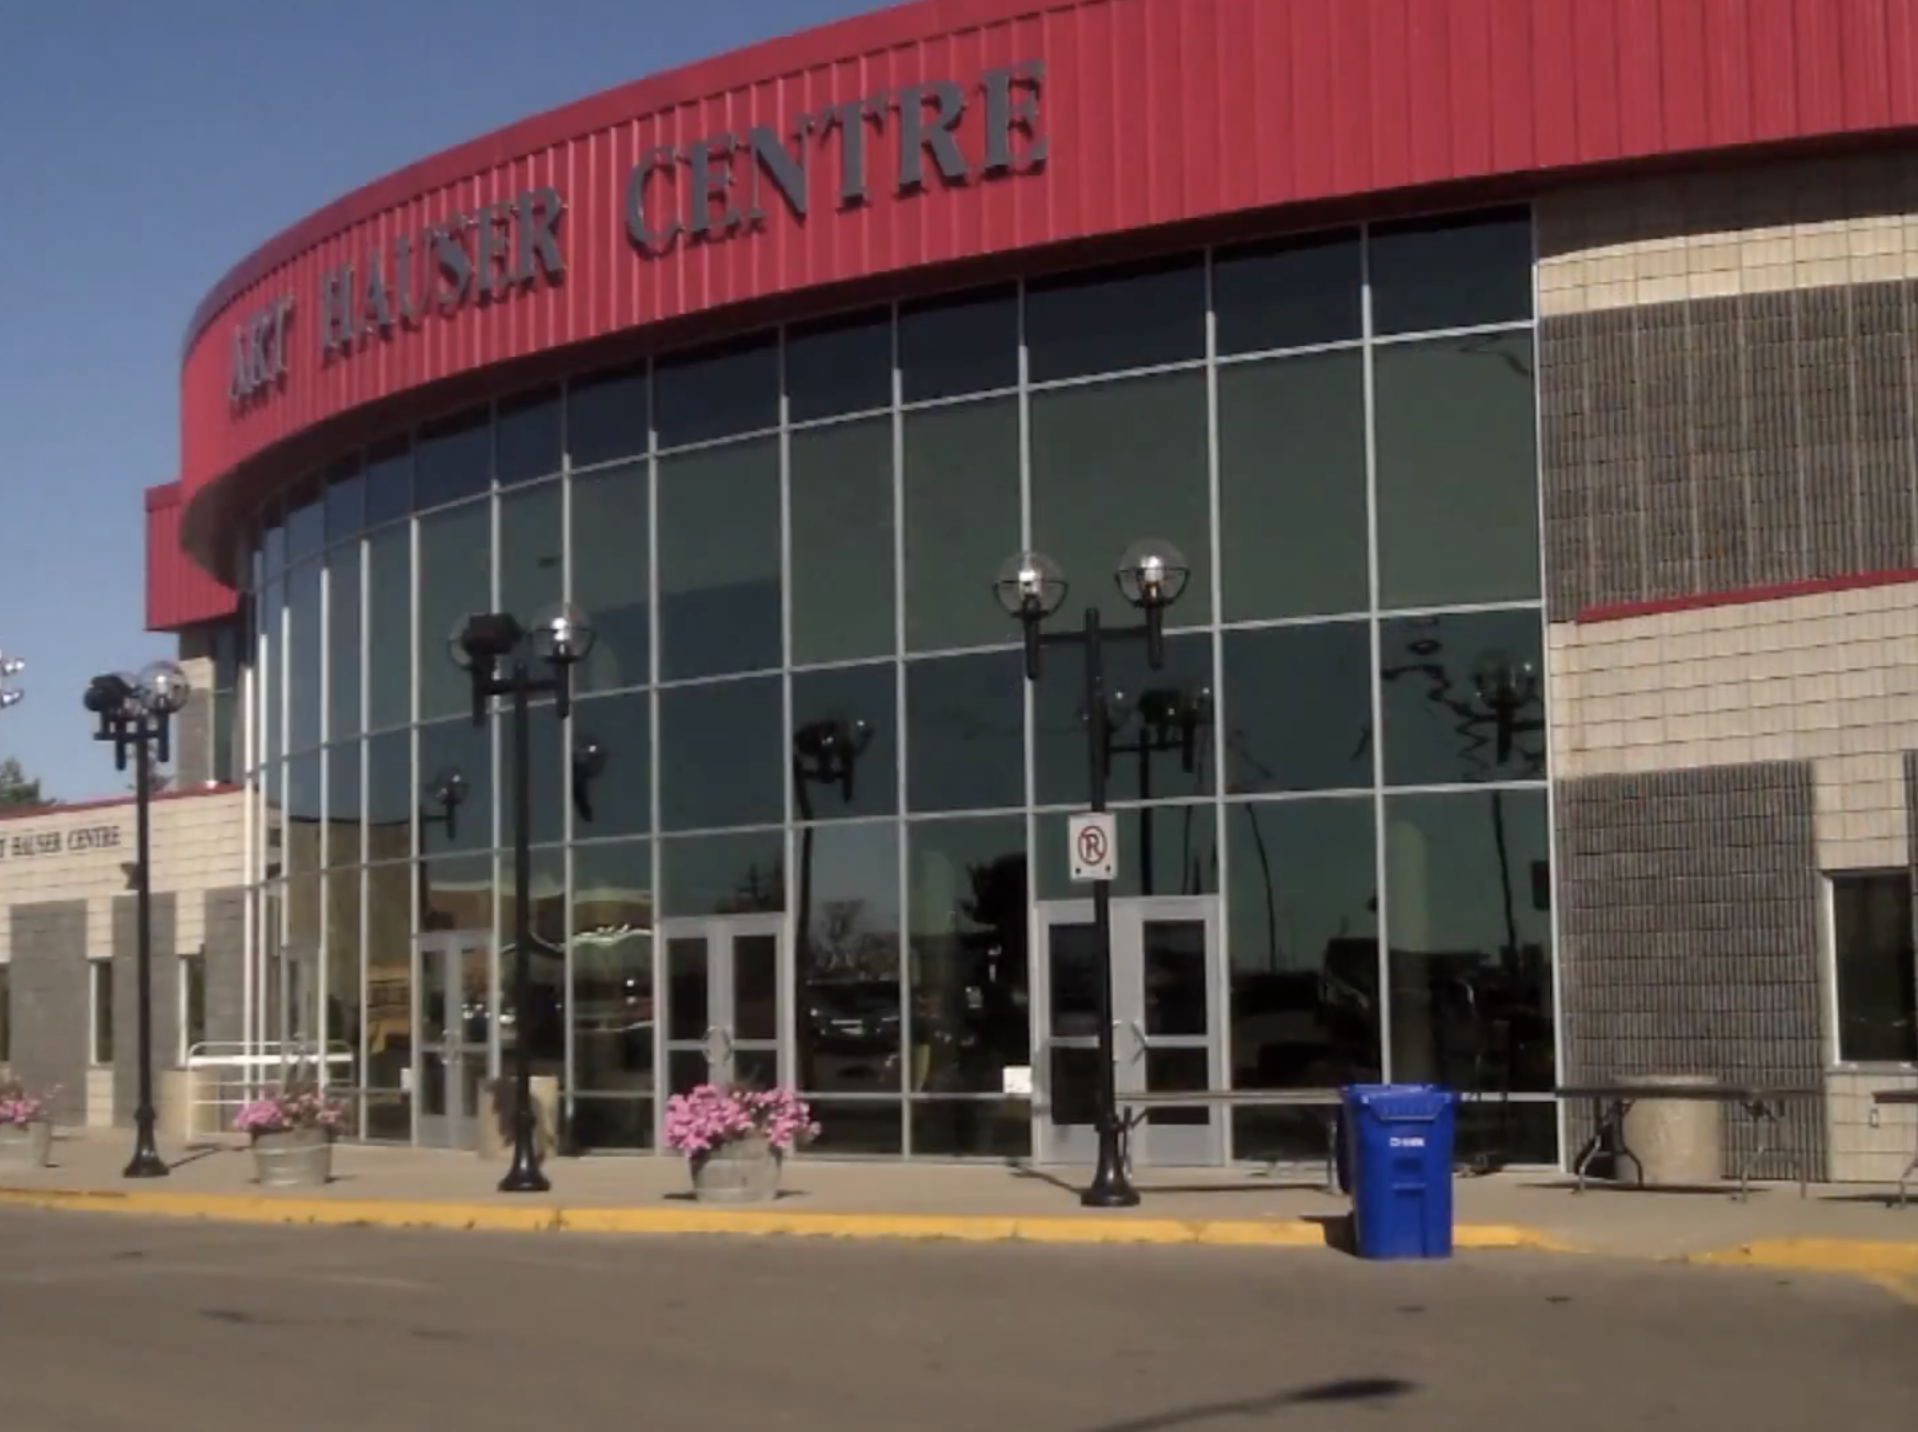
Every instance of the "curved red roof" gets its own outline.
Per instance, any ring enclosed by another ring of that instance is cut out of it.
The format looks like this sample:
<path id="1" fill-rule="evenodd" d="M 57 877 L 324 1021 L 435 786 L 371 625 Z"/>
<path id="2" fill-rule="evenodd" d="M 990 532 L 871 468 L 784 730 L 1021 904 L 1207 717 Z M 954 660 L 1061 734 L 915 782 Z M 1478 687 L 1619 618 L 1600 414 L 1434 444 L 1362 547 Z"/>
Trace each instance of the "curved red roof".
<path id="1" fill-rule="evenodd" d="M 322 426 L 483 368 L 730 306 L 957 260 L 1313 201 L 1884 131 L 1918 123 L 1918 0 L 924 0 L 732 53 L 591 97 L 424 160 L 353 193 L 291 228 L 239 264 L 203 301 L 189 331 L 182 376 L 181 539 L 201 564 L 218 566 L 221 516 L 236 488 L 287 477 L 281 446 Z M 734 176 L 733 201 L 764 216 L 722 236 L 679 235 L 668 253 L 645 253 L 628 232 L 628 183 L 636 168 L 647 173 L 645 231 L 686 213 L 696 163 Z M 466 259 L 499 277 L 444 313 L 431 301 L 433 229 L 456 219 Z M 355 292 L 357 334 L 343 352 L 323 353 L 325 281 L 349 263 L 361 288 L 371 254 L 382 256 L 385 299 Z M 867 202 L 840 203 L 847 117 L 864 100 Z M 416 320 L 379 326 L 380 304 L 397 311 L 400 245 L 415 268 Z M 943 182 L 940 144 L 913 144 L 945 119 L 966 171 L 963 182 Z M 922 184 L 900 188 L 902 152 L 922 169 Z M 986 173 L 995 132 L 1011 165 Z M 711 139 L 723 133 L 748 147 L 728 157 Z M 484 256 L 474 248 L 480 230 L 499 236 Z"/>

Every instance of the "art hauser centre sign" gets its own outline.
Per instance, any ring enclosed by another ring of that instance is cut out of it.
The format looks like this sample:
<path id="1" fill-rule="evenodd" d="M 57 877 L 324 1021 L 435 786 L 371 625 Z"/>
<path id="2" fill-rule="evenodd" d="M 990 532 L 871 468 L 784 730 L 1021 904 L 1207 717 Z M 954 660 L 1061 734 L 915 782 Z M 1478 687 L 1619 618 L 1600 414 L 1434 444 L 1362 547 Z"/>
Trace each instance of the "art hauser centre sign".
<path id="1" fill-rule="evenodd" d="M 13 834 L 0 833 L 0 860 L 17 860 L 64 853 L 118 849 L 123 844 L 123 831 L 119 826 L 103 825 L 73 828 L 66 830 L 30 831 Z"/>
<path id="2" fill-rule="evenodd" d="M 936 182 L 951 185 L 1037 172 L 1047 163 L 1048 142 L 1040 119 L 1045 64 L 1030 60 L 982 71 L 970 89 L 950 79 L 913 84 L 799 115 L 781 130 L 769 125 L 712 134 L 685 145 L 657 147 L 645 153 L 623 178 L 622 213 L 627 243 L 641 259 L 656 260 L 689 245 L 741 237 L 765 227 L 776 204 L 801 224 L 811 217 L 813 168 L 822 161 L 832 166 L 834 213 L 873 203 L 875 155 L 883 144 L 892 149 L 892 198 L 906 198 Z M 311 310 L 297 310 L 293 293 L 277 294 L 237 319 L 231 328 L 228 398 L 236 410 L 269 400 L 289 379 L 297 352 L 296 318 L 308 311 L 315 315 L 308 349 L 320 365 L 339 362 L 399 334 L 557 282 L 566 274 L 563 195 L 550 184 L 443 218 L 322 270 Z"/>

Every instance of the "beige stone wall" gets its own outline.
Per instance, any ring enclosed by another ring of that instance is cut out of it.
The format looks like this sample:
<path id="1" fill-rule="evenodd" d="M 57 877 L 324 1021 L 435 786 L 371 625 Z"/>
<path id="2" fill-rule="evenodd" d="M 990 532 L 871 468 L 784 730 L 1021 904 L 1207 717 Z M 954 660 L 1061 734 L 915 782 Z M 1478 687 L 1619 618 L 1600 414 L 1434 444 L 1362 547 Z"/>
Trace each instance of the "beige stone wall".
<path id="1" fill-rule="evenodd" d="M 1825 870 L 1900 867 L 1908 860 L 1902 752 L 1918 746 L 1918 582 L 1550 627 L 1549 673 L 1556 775 L 1562 778 L 1777 760 L 1810 761 L 1816 777 L 1819 862 Z"/>
<path id="2" fill-rule="evenodd" d="M 103 954 L 112 948 L 111 899 L 130 890 L 125 867 L 136 858 L 135 807 L 130 797 L 124 802 L 27 813 L 0 820 L 0 911 L 15 903 L 86 899 L 88 906 L 88 948 Z M 237 791 L 163 797 L 152 803 L 152 890 L 157 894 L 189 894 L 243 884 L 243 796 Z M 194 950 L 205 938 L 203 900 L 181 899 L 177 906 L 176 938 L 181 951 Z M 0 918 L 0 960 L 9 956 L 10 922 Z M 102 843 L 101 832 L 110 832 L 115 844 Z"/>
<path id="3" fill-rule="evenodd" d="M 1899 154 L 1807 159 L 1584 185 L 1544 195 L 1538 203 L 1540 315 L 1545 317 L 1703 298 L 1918 278 L 1918 152 Z"/>
<path id="4" fill-rule="evenodd" d="M 1878 1089 L 1918 1089 L 1918 1073 L 1834 1072 L 1827 1078 L 1827 1100 L 1832 1178 L 1847 1182 L 1894 1183 L 1918 1152 L 1918 1106 L 1906 1105 L 1875 1106 L 1871 1097 Z"/>

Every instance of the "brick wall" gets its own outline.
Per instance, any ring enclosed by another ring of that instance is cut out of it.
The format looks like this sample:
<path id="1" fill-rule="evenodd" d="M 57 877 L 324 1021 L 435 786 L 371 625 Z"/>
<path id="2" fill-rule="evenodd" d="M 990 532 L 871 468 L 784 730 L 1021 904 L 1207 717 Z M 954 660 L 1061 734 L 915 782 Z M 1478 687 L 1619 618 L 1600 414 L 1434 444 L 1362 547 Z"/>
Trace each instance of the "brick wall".
<path id="1" fill-rule="evenodd" d="M 244 938 L 246 912 L 246 893 L 243 886 L 207 891 L 204 901 L 206 975 L 207 979 L 207 1038 L 213 1041 L 234 1041 L 243 1038 Z"/>
<path id="2" fill-rule="evenodd" d="M 1918 154 L 1797 162 L 1577 187 L 1538 202 L 1541 432 L 1550 615 L 1567 620 L 1585 606 L 1652 600 L 1843 574 L 1918 566 L 1918 482 L 1913 479 L 1918 400 L 1912 381 L 1918 333 Z"/>
<path id="3" fill-rule="evenodd" d="M 85 1119 L 88 1020 L 88 911 L 84 899 L 13 903 L 4 922 L 12 949 L 12 1065 L 15 1075 L 34 1088 L 58 1088 L 57 1117 L 66 1123 Z"/>
<path id="4" fill-rule="evenodd" d="M 1820 894 L 1815 867 L 1813 776 L 1807 763 L 1783 761 L 1568 779 L 1557 790 L 1559 975 L 1563 994 L 1563 1079 L 1592 1082 L 1639 1074 L 1689 1074 L 1731 1080 L 1817 1086 L 1825 1065 L 1820 996 Z M 1784 1177 L 1825 1164 L 1825 1108 L 1799 1104 L 1789 1109 L 1779 1155 L 1758 1169 L 1761 1176 Z M 1735 1162 L 1749 1152 L 1752 1131 L 1742 1117 L 1726 1123 L 1726 1156 Z"/>
<path id="5" fill-rule="evenodd" d="M 138 1105 L 138 959 L 136 896 L 118 895 L 112 901 L 111 951 L 114 964 L 114 1110 L 121 1119 L 130 1119 Z M 156 894 L 150 899 L 153 1069 L 156 1081 L 159 1071 L 179 1065 L 179 1006 L 180 992 L 176 910 L 178 896 Z"/>
<path id="6" fill-rule="evenodd" d="M 1551 625 L 1548 670 L 1555 769 L 1560 776 L 1575 777 L 1785 761 L 1809 763 L 1815 785 L 1816 866 L 1828 870 L 1897 867 L 1905 862 L 1908 834 L 1902 753 L 1918 742 L 1918 583 L 1899 583 L 1753 603 L 1659 613 L 1613 621 Z"/>

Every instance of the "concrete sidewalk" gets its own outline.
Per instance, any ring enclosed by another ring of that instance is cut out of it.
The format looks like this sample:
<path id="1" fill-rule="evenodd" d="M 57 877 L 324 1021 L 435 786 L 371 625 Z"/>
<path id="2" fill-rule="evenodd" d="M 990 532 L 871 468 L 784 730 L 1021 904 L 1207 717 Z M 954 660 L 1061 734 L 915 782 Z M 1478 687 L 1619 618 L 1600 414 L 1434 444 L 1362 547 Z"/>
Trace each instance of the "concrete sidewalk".
<path id="1" fill-rule="evenodd" d="M 132 1135 L 118 1130 L 72 1134 L 56 1142 L 52 1168 L 0 1172 L 0 1203 L 248 1221 L 665 1234 L 690 1232 L 1077 1242 L 1192 1242 L 1311 1247 L 1340 1242 L 1348 1201 L 1284 1174 L 1272 1179 L 1245 1169 L 1146 1172 L 1140 1176 L 1141 1206 L 1123 1211 L 1083 1210 L 1075 1197 L 1084 1170 L 1008 1165 L 844 1163 L 798 1159 L 786 1165 L 781 1196 L 773 1205 L 721 1210 L 691 1201 L 686 1167 L 676 1157 L 604 1156 L 549 1161 L 550 1194 L 532 1196 L 497 1193 L 502 1165 L 465 1153 L 342 1145 L 335 1150 L 334 1181 L 325 1189 L 273 1191 L 254 1186 L 251 1157 L 243 1147 L 164 1151 L 174 1169 L 168 1179 L 137 1183 L 121 1177 Z M 1462 1249 L 1531 1248 L 1649 1258 L 1745 1262 L 1918 1279 L 1918 1206 L 1891 1208 L 1889 1189 L 1815 1185 L 1802 1200 L 1795 1185 L 1762 1186 L 1743 1204 L 1724 1191 L 1678 1192 L 1596 1188 L 1577 1196 L 1563 1177 L 1538 1171 L 1454 1180 L 1458 1247 Z"/>

